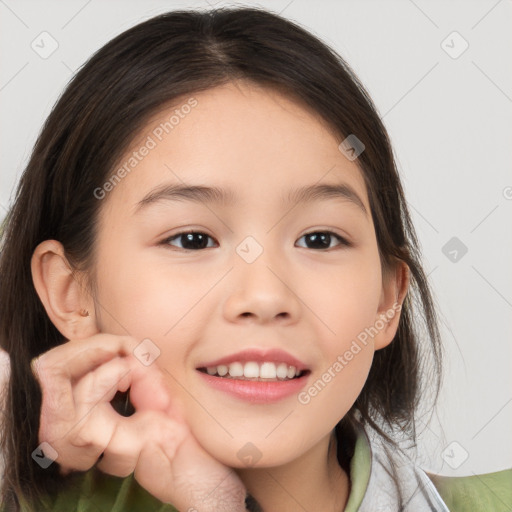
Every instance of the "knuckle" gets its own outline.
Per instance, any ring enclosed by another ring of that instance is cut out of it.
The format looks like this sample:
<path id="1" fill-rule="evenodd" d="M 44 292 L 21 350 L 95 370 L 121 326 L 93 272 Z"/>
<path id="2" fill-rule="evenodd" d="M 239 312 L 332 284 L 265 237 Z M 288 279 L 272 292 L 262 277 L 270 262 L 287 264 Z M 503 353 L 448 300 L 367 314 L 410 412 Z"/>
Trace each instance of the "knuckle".
<path id="1" fill-rule="evenodd" d="M 106 465 L 98 465 L 98 468 L 102 471 L 110 475 L 122 478 L 125 478 L 129 476 L 133 473 L 133 466 L 115 467 L 110 467 Z"/>
<path id="2" fill-rule="evenodd" d="M 59 376 L 59 368 L 54 365 L 50 365 L 44 355 L 36 359 L 31 362 L 32 371 L 41 388 L 44 389 L 55 387 L 55 392 L 57 392 L 60 386 L 54 386 L 55 382 Z"/>
<path id="3" fill-rule="evenodd" d="M 41 385 L 43 383 L 45 372 L 45 360 L 43 356 L 39 356 L 31 360 L 30 366 L 33 375 L 38 381 Z"/>
<path id="4" fill-rule="evenodd" d="M 104 448 L 98 441 L 97 437 L 91 428 L 84 427 L 78 427 L 72 430 L 69 437 L 69 442 L 73 447 L 78 448 L 86 449 L 97 452 L 101 453 Z"/>
<path id="5" fill-rule="evenodd" d="M 162 413 L 156 413 L 154 418 L 150 441 L 161 446 L 166 448 L 166 453 L 174 453 L 188 435 L 188 429 L 183 425 L 171 419 Z"/>
<path id="6" fill-rule="evenodd" d="M 121 337 L 120 335 L 121 350 L 124 354 L 125 355 L 131 355 L 133 351 L 133 349 L 137 346 L 138 342 L 135 338 L 127 335 L 122 335 Z"/>

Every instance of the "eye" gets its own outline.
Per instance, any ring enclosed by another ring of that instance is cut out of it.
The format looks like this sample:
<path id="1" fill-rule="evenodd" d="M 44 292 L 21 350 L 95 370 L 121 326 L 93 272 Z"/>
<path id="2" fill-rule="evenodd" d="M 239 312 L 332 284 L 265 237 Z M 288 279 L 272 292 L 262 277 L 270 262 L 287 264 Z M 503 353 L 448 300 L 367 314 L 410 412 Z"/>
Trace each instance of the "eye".
<path id="1" fill-rule="evenodd" d="M 176 248 L 180 249 L 196 251 L 216 246 L 213 244 L 208 244 L 209 240 L 213 241 L 214 239 L 205 233 L 194 231 L 186 231 L 171 236 L 159 243 L 162 245 L 176 247 L 173 242 L 178 241 L 182 244 Z M 338 242 L 337 246 L 344 246 L 349 247 L 352 245 L 346 239 L 331 231 L 315 231 L 302 236 L 299 240 L 305 237 L 306 241 L 306 248 L 321 250 L 331 249 L 331 244 L 334 240 Z"/>
<path id="2" fill-rule="evenodd" d="M 331 248 L 330 246 L 333 239 L 337 240 L 339 245 L 350 247 L 351 245 L 346 239 L 335 233 L 331 231 L 317 231 L 308 233 L 299 239 L 306 238 L 307 242 L 306 243 L 307 248 L 315 249 L 319 249 L 323 250 Z"/>
<path id="3" fill-rule="evenodd" d="M 178 248 L 186 250 L 199 250 L 215 246 L 213 245 L 208 245 L 208 239 L 213 240 L 213 238 L 202 232 L 188 231 L 186 232 L 179 233 L 167 238 L 161 242 L 161 245 L 170 245 L 172 246 L 171 242 L 178 240 L 182 243 L 182 246 Z"/>

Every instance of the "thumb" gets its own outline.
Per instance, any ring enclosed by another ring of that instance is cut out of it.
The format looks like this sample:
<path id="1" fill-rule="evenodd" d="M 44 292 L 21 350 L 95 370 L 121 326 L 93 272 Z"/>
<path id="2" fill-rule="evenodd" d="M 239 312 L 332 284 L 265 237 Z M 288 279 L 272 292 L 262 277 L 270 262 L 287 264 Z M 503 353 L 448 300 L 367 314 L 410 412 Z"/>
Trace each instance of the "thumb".
<path id="1" fill-rule="evenodd" d="M 131 358 L 131 377 L 130 400 L 137 411 L 144 411 L 149 410 L 165 412 L 168 416 L 182 417 L 177 411 L 181 409 L 176 398 L 171 396 L 169 385 L 166 381 L 164 373 L 154 364 L 148 367 L 143 366 L 136 358 Z"/>

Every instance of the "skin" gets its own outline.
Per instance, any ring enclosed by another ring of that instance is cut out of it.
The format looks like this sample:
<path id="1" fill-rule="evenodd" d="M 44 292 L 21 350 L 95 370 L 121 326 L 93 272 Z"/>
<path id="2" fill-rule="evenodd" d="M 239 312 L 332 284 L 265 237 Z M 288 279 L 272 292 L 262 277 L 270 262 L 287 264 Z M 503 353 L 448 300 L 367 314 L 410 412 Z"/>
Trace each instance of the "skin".
<path id="1" fill-rule="evenodd" d="M 398 326 L 399 313 L 385 320 L 384 326 L 321 391 L 305 405 L 294 395 L 274 404 L 249 404 L 207 386 L 196 370 L 197 365 L 249 348 L 281 348 L 306 363 L 311 371 L 305 390 L 313 383 L 349 348 L 358 335 L 404 299 L 408 284 L 407 268 L 403 264 L 383 274 L 366 189 L 357 161 L 349 161 L 337 147 L 341 141 L 316 114 L 276 92 L 240 81 L 193 95 L 198 103 L 102 201 L 96 251 L 96 293 L 91 298 L 68 271 L 61 246 L 55 241 L 44 241 L 34 252 L 33 271 L 37 290 L 54 324 L 69 339 L 84 339 L 97 333 L 127 334 L 139 340 L 149 338 L 161 351 L 154 363 L 162 372 L 177 414 L 182 415 L 199 444 L 216 460 L 236 470 L 246 487 L 266 510 L 343 510 L 350 491 L 350 479 L 337 462 L 334 449 L 327 450 L 334 427 L 353 405 L 367 378 L 374 352 L 390 344 Z M 184 200 L 156 202 L 136 212 L 138 202 L 155 187 L 165 183 L 196 184 L 231 188 L 235 202 L 202 204 Z M 324 198 L 303 204 L 287 203 L 280 198 L 293 188 L 321 183 L 345 183 L 355 191 L 367 211 L 345 198 Z M 163 240 L 188 229 L 209 235 L 207 249 L 185 251 L 183 236 L 162 244 Z M 134 142 L 120 166 L 177 107 L 173 106 L 154 117 Z M 235 251 L 248 235 L 255 239 L 264 252 L 250 264 Z M 262 456 L 254 467 L 247 467 L 236 453 L 250 441 Z M 350 242 L 348 247 L 332 236 L 327 250 L 304 234 L 332 231 Z M 91 313 L 86 318 L 77 314 L 83 307 Z"/>

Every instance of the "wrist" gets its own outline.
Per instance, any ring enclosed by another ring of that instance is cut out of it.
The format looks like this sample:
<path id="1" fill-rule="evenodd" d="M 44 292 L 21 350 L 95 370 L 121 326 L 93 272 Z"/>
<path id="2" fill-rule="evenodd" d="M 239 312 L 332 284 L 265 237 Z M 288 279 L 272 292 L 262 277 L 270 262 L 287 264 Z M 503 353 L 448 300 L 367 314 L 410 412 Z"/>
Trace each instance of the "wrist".
<path id="1" fill-rule="evenodd" d="M 176 507 L 176 504 L 169 503 L 174 506 L 181 512 L 263 512 L 255 500 L 247 492 L 244 486 L 243 487 L 240 482 L 240 486 L 232 487 L 219 486 L 215 491 L 210 493 L 205 497 L 200 497 L 196 495 L 192 500 L 187 500 L 188 505 L 184 507 Z M 254 508 L 255 504 L 258 508 Z"/>

